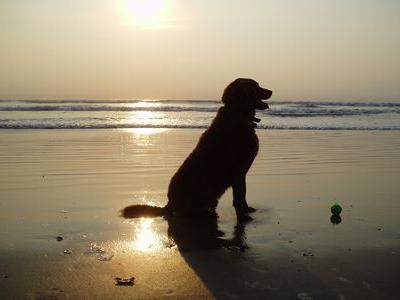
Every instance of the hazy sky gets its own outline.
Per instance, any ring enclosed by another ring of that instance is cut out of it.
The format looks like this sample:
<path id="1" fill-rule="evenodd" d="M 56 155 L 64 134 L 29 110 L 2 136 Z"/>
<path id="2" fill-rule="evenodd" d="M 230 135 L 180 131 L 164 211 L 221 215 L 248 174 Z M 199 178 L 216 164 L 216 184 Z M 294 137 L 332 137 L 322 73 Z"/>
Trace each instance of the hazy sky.
<path id="1" fill-rule="evenodd" d="M 147 98 L 178 99 L 219 99 L 224 87 L 236 77 L 252 77 L 275 92 L 274 99 L 369 100 L 373 99 L 400 100 L 400 1 L 392 0 L 168 0 L 0 0 L 0 98 L 99 99 L 124 99 Z"/>

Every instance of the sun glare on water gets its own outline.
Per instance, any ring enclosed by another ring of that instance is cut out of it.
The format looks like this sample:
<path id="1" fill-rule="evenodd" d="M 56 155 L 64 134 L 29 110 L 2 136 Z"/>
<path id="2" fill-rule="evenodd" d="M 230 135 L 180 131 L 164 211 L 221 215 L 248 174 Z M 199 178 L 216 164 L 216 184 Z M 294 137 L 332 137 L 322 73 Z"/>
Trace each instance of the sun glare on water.
<path id="1" fill-rule="evenodd" d="M 150 28 L 162 27 L 163 23 L 163 17 L 165 13 L 167 5 L 167 0 L 126 0 L 125 8 L 125 12 L 127 16 L 133 24 L 143 27 Z"/>
<path id="2" fill-rule="evenodd" d="M 131 244 L 134 249 L 144 251 L 148 251 L 155 250 L 161 247 L 162 243 L 159 237 L 152 227 L 154 220 L 152 219 L 141 219 L 138 227 L 136 231 L 136 236 L 134 240 L 133 240 Z"/>

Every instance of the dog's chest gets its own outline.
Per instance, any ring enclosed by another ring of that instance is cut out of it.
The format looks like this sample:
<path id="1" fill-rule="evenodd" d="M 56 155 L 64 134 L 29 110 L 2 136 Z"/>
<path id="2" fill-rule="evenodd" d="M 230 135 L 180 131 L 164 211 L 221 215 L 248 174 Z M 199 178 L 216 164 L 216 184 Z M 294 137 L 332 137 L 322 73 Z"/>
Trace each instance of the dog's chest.
<path id="1" fill-rule="evenodd" d="M 246 156 L 254 158 L 257 154 L 259 146 L 259 142 L 256 134 L 247 134 L 242 137 L 240 143 L 238 144 L 240 152 L 241 152 Z"/>
<path id="2" fill-rule="evenodd" d="M 243 164 L 244 168 L 249 168 L 256 156 L 258 152 L 259 146 L 259 142 L 257 137 L 254 132 L 243 132 L 245 133 L 238 132 L 232 141 L 229 146 L 229 150 L 233 154 L 231 157 L 234 161 L 231 162 L 234 164 Z"/>

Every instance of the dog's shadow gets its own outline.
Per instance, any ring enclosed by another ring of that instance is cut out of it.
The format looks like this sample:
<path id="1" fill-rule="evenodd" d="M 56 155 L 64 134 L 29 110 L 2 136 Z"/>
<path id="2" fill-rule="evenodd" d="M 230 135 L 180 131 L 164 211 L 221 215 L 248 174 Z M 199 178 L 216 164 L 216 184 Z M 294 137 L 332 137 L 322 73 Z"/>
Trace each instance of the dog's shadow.
<path id="1" fill-rule="evenodd" d="M 280 254 L 278 259 L 270 257 L 248 246 L 246 240 L 246 227 L 253 223 L 232 225 L 232 237 L 228 237 L 218 228 L 218 215 L 208 216 L 209 217 L 184 218 L 170 217 L 165 219 L 168 223 L 168 236 L 175 241 L 181 255 L 189 266 L 217 299 L 234 298 L 261 299 L 266 297 L 279 298 L 296 298 L 296 291 L 307 286 L 318 291 L 315 295 L 325 295 L 329 299 L 334 299 L 334 293 L 321 283 L 314 275 L 304 271 L 291 274 L 287 274 L 288 268 L 281 268 L 281 260 L 291 260 L 284 254 Z M 122 217 L 131 218 L 128 213 L 122 211 Z"/>

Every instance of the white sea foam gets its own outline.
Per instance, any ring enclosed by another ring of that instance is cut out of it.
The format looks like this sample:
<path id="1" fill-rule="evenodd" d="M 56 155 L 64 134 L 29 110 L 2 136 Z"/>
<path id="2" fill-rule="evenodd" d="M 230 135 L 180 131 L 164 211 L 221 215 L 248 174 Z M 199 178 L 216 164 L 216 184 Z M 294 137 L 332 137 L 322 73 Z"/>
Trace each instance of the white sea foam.
<path id="1" fill-rule="evenodd" d="M 221 104 L 220 102 L 195 100 L 186 101 L 170 100 L 41 100 L 0 100 L 0 128 L 23 129 L 53 129 L 62 128 L 66 129 L 93 128 L 141 128 L 145 127 L 162 128 L 204 128 L 208 127 Z M 257 116 L 262 119 L 258 129 L 283 129 L 322 130 L 400 130 L 400 102 L 348 102 L 320 101 L 316 102 L 308 101 L 268 101 L 271 110 L 257 112 Z"/>

